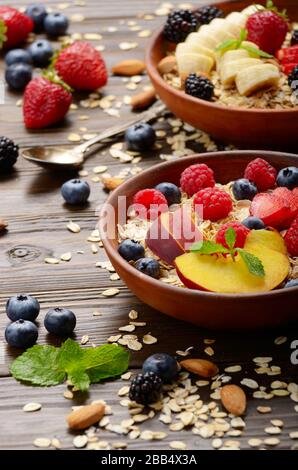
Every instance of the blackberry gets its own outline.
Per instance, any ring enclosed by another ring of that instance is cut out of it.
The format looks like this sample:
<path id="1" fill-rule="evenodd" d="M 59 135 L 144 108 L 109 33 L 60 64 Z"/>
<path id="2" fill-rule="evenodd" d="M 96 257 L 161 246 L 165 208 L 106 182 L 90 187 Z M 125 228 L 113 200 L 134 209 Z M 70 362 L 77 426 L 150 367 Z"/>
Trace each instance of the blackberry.
<path id="1" fill-rule="evenodd" d="M 289 75 L 288 78 L 288 83 L 290 87 L 291 87 L 293 91 L 297 91 L 298 89 L 298 65 L 295 66 L 295 67 Z"/>
<path id="2" fill-rule="evenodd" d="M 199 25 L 198 20 L 194 13 L 188 10 L 175 10 L 170 13 L 165 24 L 163 33 L 166 39 L 172 42 L 176 43 L 183 42 L 190 33 L 196 31 Z"/>
<path id="3" fill-rule="evenodd" d="M 211 101 L 214 93 L 214 86 L 210 80 L 207 77 L 199 76 L 192 72 L 187 78 L 185 82 L 185 93 L 194 97 L 202 99 L 207 101 Z"/>
<path id="4" fill-rule="evenodd" d="M 220 18 L 224 16 L 224 14 L 223 10 L 213 6 L 204 6 L 194 11 L 200 25 L 201 24 L 209 24 L 212 20 L 216 18 Z"/>
<path id="5" fill-rule="evenodd" d="M 295 29 L 293 32 L 291 40 L 291 44 L 292 46 L 297 45 L 298 45 L 298 29 Z"/>
<path id="6" fill-rule="evenodd" d="M 3 170 L 5 171 L 10 169 L 16 162 L 19 154 L 19 147 L 10 139 L 6 137 L 2 136 L 1 138 L 0 136 L 0 171 Z"/>
<path id="7" fill-rule="evenodd" d="M 162 381 L 160 377 L 153 372 L 147 372 L 144 374 L 139 374 L 132 380 L 130 388 L 129 395 L 130 400 L 134 401 L 138 403 L 146 405 L 147 404 L 153 403 L 159 400 L 162 385 Z"/>

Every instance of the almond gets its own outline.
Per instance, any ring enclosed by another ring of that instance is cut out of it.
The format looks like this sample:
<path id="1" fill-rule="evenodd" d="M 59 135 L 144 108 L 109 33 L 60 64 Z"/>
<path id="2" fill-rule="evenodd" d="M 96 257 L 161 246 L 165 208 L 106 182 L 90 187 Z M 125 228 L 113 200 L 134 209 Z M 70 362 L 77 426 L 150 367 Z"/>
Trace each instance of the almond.
<path id="1" fill-rule="evenodd" d="M 150 106 L 156 99 L 156 94 L 154 88 L 150 88 L 150 89 L 135 95 L 131 97 L 131 106 L 133 110 L 144 109 Z"/>
<path id="2" fill-rule="evenodd" d="M 103 187 L 109 191 L 111 191 L 115 189 L 123 183 L 124 179 L 117 177 L 106 177 L 102 178 Z"/>
<path id="3" fill-rule="evenodd" d="M 0 219 L 0 232 L 6 229 L 8 225 L 3 219 Z"/>
<path id="4" fill-rule="evenodd" d="M 87 428 L 101 420 L 104 415 L 105 411 L 105 406 L 101 403 L 97 403 L 95 404 L 87 405 L 73 411 L 66 418 L 68 425 L 70 429 L 78 430 L 82 430 Z"/>
<path id="5" fill-rule="evenodd" d="M 223 386 L 220 392 L 221 400 L 223 405 L 228 412 L 236 416 L 240 416 L 244 414 L 246 409 L 246 396 L 243 390 L 239 386 L 231 384 L 232 385 L 227 385 Z"/>
<path id="6" fill-rule="evenodd" d="M 218 372 L 219 370 L 217 366 L 213 362 L 203 359 L 188 359 L 181 361 L 180 364 L 183 368 L 193 373 L 206 378 L 215 376 Z"/>
<path id="7" fill-rule="evenodd" d="M 157 67 L 160 74 L 163 75 L 172 72 L 176 67 L 177 63 L 176 58 L 174 55 L 170 55 L 170 56 L 165 57 L 159 62 Z"/>
<path id="8" fill-rule="evenodd" d="M 138 75 L 144 72 L 146 68 L 146 66 L 144 62 L 139 60 L 125 60 L 118 63 L 112 67 L 112 70 L 113 74 L 118 75 L 131 77 L 130 76 Z"/>

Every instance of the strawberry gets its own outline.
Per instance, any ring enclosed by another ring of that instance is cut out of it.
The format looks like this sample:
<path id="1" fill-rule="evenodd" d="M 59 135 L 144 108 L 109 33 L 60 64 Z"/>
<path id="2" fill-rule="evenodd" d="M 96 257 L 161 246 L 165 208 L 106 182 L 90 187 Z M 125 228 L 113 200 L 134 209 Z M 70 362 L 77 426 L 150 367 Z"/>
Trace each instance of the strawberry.
<path id="1" fill-rule="evenodd" d="M 271 194 L 279 198 L 283 201 L 285 205 L 289 206 L 291 214 L 290 215 L 289 219 L 284 221 L 283 223 L 283 227 L 287 228 L 298 214 L 298 194 L 297 194 L 293 191 L 292 191 L 285 187 L 279 187 L 274 190 Z"/>
<path id="2" fill-rule="evenodd" d="M 83 90 L 95 90 L 103 86 L 107 83 L 107 72 L 104 60 L 98 51 L 93 46 L 86 42 L 80 41 L 75 41 L 74 43 L 62 49 L 54 61 L 54 65 L 56 70 L 63 80 L 74 89 Z"/>
<path id="3" fill-rule="evenodd" d="M 297 65 L 298 61 L 298 45 L 294 46 L 293 46 L 285 48 L 279 49 L 276 54 L 277 59 L 282 62 L 282 64 L 296 63 Z"/>
<path id="4" fill-rule="evenodd" d="M 266 9 L 258 11 L 249 17 L 246 24 L 246 27 L 248 31 L 248 40 L 258 45 L 260 49 L 270 54 L 274 54 L 282 45 L 286 37 L 289 28 L 285 13 L 279 13 L 271 0 L 268 0 Z"/>
<path id="5" fill-rule="evenodd" d="M 60 80 L 53 74 L 53 73 L 49 72 L 42 77 L 38 77 L 30 81 L 25 90 L 24 97 L 23 112 L 25 125 L 27 128 L 36 129 L 44 128 L 56 123 L 62 119 L 63 119 L 69 108 L 72 100 L 72 95 L 69 87 Z"/>
<path id="6" fill-rule="evenodd" d="M 266 225 L 271 226 L 276 228 L 283 227 L 286 222 L 291 218 L 292 214 L 290 206 L 283 199 L 278 197 L 271 193 L 258 193 L 254 198 L 251 205 L 250 211 L 252 215 L 261 219 Z"/>
<path id="7" fill-rule="evenodd" d="M 286 75 L 290 75 L 291 73 L 298 64 L 298 62 L 296 63 L 291 63 L 283 65 L 282 70 Z"/>
<path id="8" fill-rule="evenodd" d="M 289 254 L 294 257 L 298 257 L 298 218 L 296 218 L 287 232 L 284 239 L 288 250 Z"/>
<path id="9" fill-rule="evenodd" d="M 32 33 L 34 25 L 32 19 L 28 16 L 22 13 L 16 9 L 8 6 L 0 6 L 0 18 L 3 22 L 6 28 L 5 35 L 4 47 L 8 48 L 16 46 L 27 40 L 26 39 L 31 31 Z"/>

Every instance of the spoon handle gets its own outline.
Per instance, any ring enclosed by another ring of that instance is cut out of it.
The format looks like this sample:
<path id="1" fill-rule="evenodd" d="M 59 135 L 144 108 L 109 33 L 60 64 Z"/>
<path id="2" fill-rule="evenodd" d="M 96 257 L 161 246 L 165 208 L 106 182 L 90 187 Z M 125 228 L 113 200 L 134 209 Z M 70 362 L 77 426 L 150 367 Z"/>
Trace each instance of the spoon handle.
<path id="1" fill-rule="evenodd" d="M 81 155 L 83 161 L 92 153 L 96 150 L 96 144 L 100 144 L 105 140 L 114 136 L 122 133 L 131 126 L 138 123 L 143 122 L 147 122 L 157 118 L 162 115 L 166 108 L 164 104 L 159 101 L 152 106 L 147 110 L 139 114 L 135 117 L 119 125 L 110 128 L 102 132 L 93 138 L 80 145 L 76 147 L 75 151 Z"/>

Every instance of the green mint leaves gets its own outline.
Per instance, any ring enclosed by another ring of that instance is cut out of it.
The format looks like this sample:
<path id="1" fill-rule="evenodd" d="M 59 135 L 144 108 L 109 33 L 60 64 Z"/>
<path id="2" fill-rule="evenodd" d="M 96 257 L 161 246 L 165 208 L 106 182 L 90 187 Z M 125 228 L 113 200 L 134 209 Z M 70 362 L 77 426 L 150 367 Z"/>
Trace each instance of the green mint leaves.
<path id="1" fill-rule="evenodd" d="M 257 48 L 250 45 L 243 44 L 243 42 L 247 40 L 248 35 L 248 31 L 246 29 L 242 29 L 240 33 L 240 35 L 238 39 L 229 39 L 220 44 L 216 49 L 217 51 L 226 52 L 230 50 L 243 49 L 249 52 L 249 53 L 262 58 L 272 58 L 273 56 Z"/>
<path id="2" fill-rule="evenodd" d="M 265 271 L 262 263 L 260 259 L 254 255 L 248 252 L 242 248 L 235 247 L 236 239 L 236 233 L 233 227 L 229 227 L 225 233 L 225 238 L 226 244 L 228 248 L 222 245 L 209 240 L 202 243 L 198 242 L 193 244 L 190 248 L 190 252 L 195 252 L 203 255 L 226 254 L 230 255 L 235 262 L 238 253 L 246 265 L 250 273 L 256 276 L 263 277 L 265 276 Z"/>
<path id="3" fill-rule="evenodd" d="M 7 28 L 3 20 L 1 18 L 0 21 L 0 49 L 2 48 L 3 44 L 6 40 L 6 34 Z"/>
<path id="4" fill-rule="evenodd" d="M 102 380 L 120 375 L 128 369 L 129 354 L 123 347 L 112 344 L 108 344 L 94 348 L 81 348 L 79 344 L 68 338 L 60 348 L 49 346 L 36 345 L 26 351 L 13 362 L 10 368 L 10 371 L 15 379 L 34 385 L 45 386 L 50 386 L 57 385 L 68 379 L 75 388 L 82 391 L 87 391 L 91 383 L 97 383 Z"/>

